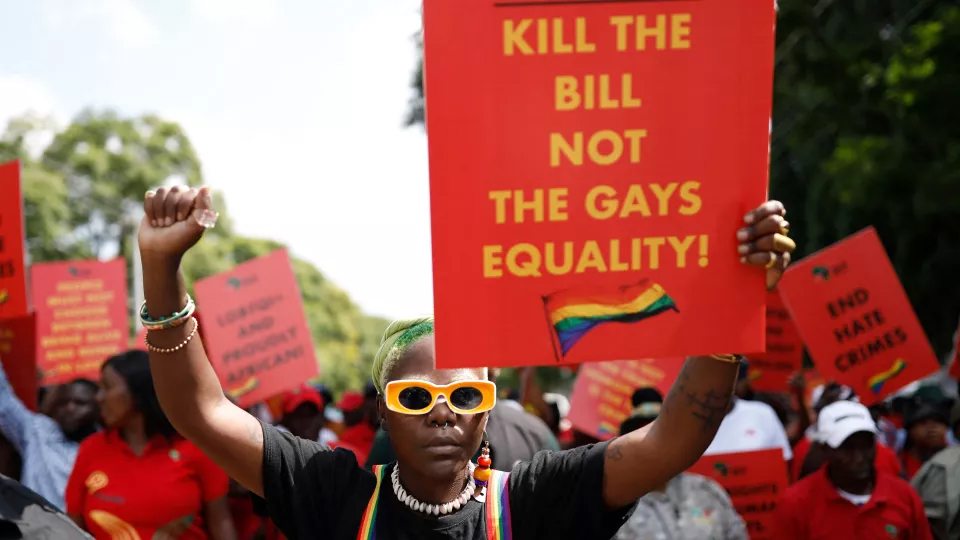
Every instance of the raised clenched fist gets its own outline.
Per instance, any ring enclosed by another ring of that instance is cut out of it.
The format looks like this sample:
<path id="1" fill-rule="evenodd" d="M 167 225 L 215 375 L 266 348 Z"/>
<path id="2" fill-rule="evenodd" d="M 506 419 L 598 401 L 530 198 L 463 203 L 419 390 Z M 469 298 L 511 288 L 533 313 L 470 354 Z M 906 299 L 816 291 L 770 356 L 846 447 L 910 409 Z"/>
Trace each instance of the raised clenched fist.
<path id="1" fill-rule="evenodd" d="M 195 188 L 184 186 L 175 186 L 170 188 L 159 188 L 156 192 L 150 191 L 146 193 L 144 204 L 145 215 L 141 224 L 138 237 L 139 245 L 142 256 L 178 259 L 200 239 L 206 229 L 214 226 L 218 214 L 212 210 L 212 194 L 209 187 Z"/>

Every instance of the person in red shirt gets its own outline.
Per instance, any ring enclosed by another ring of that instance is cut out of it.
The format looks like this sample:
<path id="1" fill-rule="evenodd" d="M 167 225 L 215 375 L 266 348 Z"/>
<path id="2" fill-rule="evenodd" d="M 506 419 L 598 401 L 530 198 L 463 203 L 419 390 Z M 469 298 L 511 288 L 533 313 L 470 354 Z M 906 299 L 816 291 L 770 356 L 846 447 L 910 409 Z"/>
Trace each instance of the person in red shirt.
<path id="1" fill-rule="evenodd" d="M 322 413 L 324 406 L 324 402 L 319 392 L 306 383 L 295 389 L 282 394 L 280 402 L 280 408 L 283 415 L 280 420 L 280 425 L 294 435 L 307 440 L 318 440 L 320 431 L 325 423 Z"/>
<path id="2" fill-rule="evenodd" d="M 363 394 L 352 391 L 345 391 L 336 406 L 343 412 L 345 429 L 340 435 L 339 440 L 330 447 L 342 447 L 353 451 L 361 465 L 365 463 L 372 447 L 376 434 L 376 430 L 368 414 Z"/>
<path id="3" fill-rule="evenodd" d="M 878 471 L 874 464 L 876 457 L 876 426 L 867 408 L 857 402 L 840 401 L 823 408 L 818 416 L 817 433 L 826 448 L 826 465 L 787 489 L 777 506 L 775 523 L 779 529 L 772 537 L 782 540 L 892 540 L 933 540 L 922 502 L 908 483 L 893 475 Z"/>
<path id="4" fill-rule="evenodd" d="M 97 395 L 105 430 L 88 437 L 80 446 L 75 464 L 66 488 L 66 512 L 77 524 L 98 539 L 146 540 L 156 538 L 235 540 L 236 534 L 227 502 L 228 476 L 195 446 L 177 434 L 160 407 L 154 388 L 147 352 L 134 350 L 110 358 L 103 365 L 101 371 L 101 389 Z"/>

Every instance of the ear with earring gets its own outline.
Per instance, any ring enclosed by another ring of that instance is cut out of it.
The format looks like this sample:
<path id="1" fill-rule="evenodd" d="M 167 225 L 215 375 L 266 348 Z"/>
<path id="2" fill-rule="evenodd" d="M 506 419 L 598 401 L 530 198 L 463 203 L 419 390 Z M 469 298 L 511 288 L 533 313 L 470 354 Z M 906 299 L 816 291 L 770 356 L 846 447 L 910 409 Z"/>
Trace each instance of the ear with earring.
<path id="1" fill-rule="evenodd" d="M 482 450 L 477 462 L 477 467 L 473 470 L 473 475 L 476 487 L 478 491 L 482 490 L 486 487 L 491 475 L 491 469 L 492 461 L 490 457 L 490 446 L 485 429 L 484 429 L 483 440 L 484 440 Z"/>

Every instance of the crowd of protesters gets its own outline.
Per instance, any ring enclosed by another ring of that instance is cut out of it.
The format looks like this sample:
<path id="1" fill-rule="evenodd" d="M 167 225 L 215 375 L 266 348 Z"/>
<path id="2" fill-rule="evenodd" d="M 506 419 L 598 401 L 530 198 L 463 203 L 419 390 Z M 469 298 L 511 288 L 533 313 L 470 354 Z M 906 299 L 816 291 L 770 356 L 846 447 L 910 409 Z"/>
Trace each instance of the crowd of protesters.
<path id="1" fill-rule="evenodd" d="M 0 426 L 7 446 L 1 472 L 22 482 L 96 538 L 142 538 L 283 539 L 258 498 L 235 483 L 203 453 L 175 431 L 158 403 L 146 351 L 128 351 L 104 363 L 100 381 L 78 380 L 42 391 L 39 412 L 29 411 L 16 396 L 0 369 Z M 839 538 L 960 539 L 960 406 L 927 387 L 909 397 L 898 397 L 867 409 L 850 388 L 833 383 L 805 389 L 802 377 L 792 377 L 793 407 L 778 413 L 786 396 L 757 394 L 749 388 L 748 360 L 743 360 L 736 395 L 706 454 L 724 454 L 780 447 L 793 482 L 776 506 L 777 539 Z M 381 427 L 375 386 L 342 393 L 336 401 L 323 384 L 303 385 L 247 411 L 293 435 L 349 451 L 367 468 L 396 461 L 388 431 Z M 713 479 L 683 472 L 638 500 L 613 538 L 620 540 L 648 538 L 702 538 L 747 539 L 747 528 L 725 492 Z M 533 460 L 536 453 L 596 443 L 583 433 L 564 433 L 556 416 L 531 414 L 504 388 L 486 427 L 494 466 L 506 469 Z M 621 425 L 621 435 L 640 430 L 658 417 L 664 396 L 654 388 L 640 388 L 634 393 L 632 414 Z"/>

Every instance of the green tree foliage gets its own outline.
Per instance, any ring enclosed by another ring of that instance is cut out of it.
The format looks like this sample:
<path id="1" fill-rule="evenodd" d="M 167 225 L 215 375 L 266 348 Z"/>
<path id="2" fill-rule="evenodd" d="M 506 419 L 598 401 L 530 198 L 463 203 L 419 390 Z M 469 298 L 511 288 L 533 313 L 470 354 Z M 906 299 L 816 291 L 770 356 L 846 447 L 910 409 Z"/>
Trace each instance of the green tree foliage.
<path id="1" fill-rule="evenodd" d="M 180 125 L 150 115 L 137 118 L 124 118 L 113 112 L 85 111 L 57 136 L 37 160 L 29 155 L 27 142 L 31 134 L 48 126 L 40 119 L 27 117 L 12 120 L 0 140 L 0 162 L 21 159 L 27 243 L 30 260 L 36 262 L 87 258 L 117 252 L 128 258 L 128 275 L 132 277 L 133 234 L 140 219 L 144 191 L 174 181 L 196 185 L 202 184 L 200 162 Z M 292 256 L 293 269 L 299 285 L 308 322 L 316 346 L 323 381 L 335 391 L 360 387 L 369 377 L 371 362 L 387 321 L 363 314 L 348 296 L 307 261 Z M 214 194 L 221 216 L 217 224 L 184 260 L 184 273 L 189 283 L 228 270 L 238 264 L 284 247 L 280 242 L 236 235 L 222 195 Z"/>
<path id="2" fill-rule="evenodd" d="M 960 289 L 954 283 L 960 272 L 960 243 L 955 239 L 960 224 L 960 107 L 956 106 L 960 75 L 960 4 L 956 0 L 820 1 L 779 0 L 771 165 L 771 196 L 783 201 L 790 210 L 791 234 L 797 241 L 802 257 L 872 224 L 877 229 L 930 340 L 941 356 L 948 351 L 960 310 Z M 407 117 L 410 124 L 423 123 L 422 57 L 413 77 L 416 94 Z"/>

